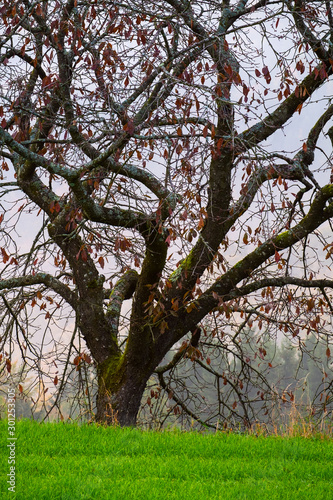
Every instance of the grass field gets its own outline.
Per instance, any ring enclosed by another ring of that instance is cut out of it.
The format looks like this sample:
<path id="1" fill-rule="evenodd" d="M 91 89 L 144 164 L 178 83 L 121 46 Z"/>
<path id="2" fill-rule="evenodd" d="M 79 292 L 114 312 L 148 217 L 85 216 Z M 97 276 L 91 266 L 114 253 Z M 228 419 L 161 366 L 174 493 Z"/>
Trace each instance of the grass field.
<path id="1" fill-rule="evenodd" d="M 184 499 L 195 500 L 221 499 L 250 500 L 276 499 L 333 500 L 333 440 L 314 438 L 261 437 L 222 433 L 212 434 L 186 433 L 173 431 L 161 432 L 148 432 L 132 429 L 106 428 L 94 426 L 79 426 L 72 424 L 39 424 L 29 421 L 17 421 L 16 426 L 16 493 L 8 492 L 7 475 L 9 471 L 7 439 L 8 435 L 7 422 L 0 420 L 1 444 L 1 468 L 0 497 L 27 500 L 79 499 L 152 500 Z"/>

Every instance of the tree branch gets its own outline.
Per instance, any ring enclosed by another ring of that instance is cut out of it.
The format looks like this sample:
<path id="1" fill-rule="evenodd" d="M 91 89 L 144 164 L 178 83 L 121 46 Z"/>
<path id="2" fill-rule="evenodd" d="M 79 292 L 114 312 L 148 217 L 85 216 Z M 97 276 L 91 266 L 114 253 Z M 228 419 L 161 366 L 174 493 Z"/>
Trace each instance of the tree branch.
<path id="1" fill-rule="evenodd" d="M 286 276 L 282 276 L 284 277 L 268 278 L 262 279 L 235 289 L 230 292 L 224 299 L 227 301 L 237 297 L 241 297 L 270 286 L 281 287 L 288 285 L 291 285 L 303 288 L 317 288 L 323 290 L 326 288 L 333 288 L 333 280 L 322 279 L 316 280 L 308 280 L 294 277 Z"/>
<path id="2" fill-rule="evenodd" d="M 69 287 L 64 284 L 56 278 L 46 273 L 38 273 L 32 277 L 32 275 L 24 276 L 16 278 L 12 278 L 4 280 L 0 280 L 0 290 L 9 290 L 22 287 L 43 284 L 50 288 L 61 296 L 67 302 L 75 309 L 77 299 L 74 293 L 70 289 Z"/>
<path id="3" fill-rule="evenodd" d="M 235 147 L 238 154 L 254 147 L 272 135 L 286 123 L 293 115 L 311 96 L 325 81 L 316 75 L 315 70 L 320 71 L 323 65 L 319 65 L 312 73 L 305 77 L 301 83 L 294 92 L 281 103 L 274 111 L 259 122 L 235 137 Z M 332 73 L 332 68 L 328 60 L 326 70 L 329 77 Z"/>
<path id="4" fill-rule="evenodd" d="M 124 300 L 131 298 L 135 290 L 138 280 L 138 273 L 134 270 L 131 269 L 126 272 L 116 284 L 112 290 L 109 298 L 110 301 L 107 307 L 107 311 L 106 316 L 110 322 L 112 334 L 117 338 L 120 315 L 121 308 Z"/>
<path id="5" fill-rule="evenodd" d="M 290 247 L 312 232 L 324 222 L 333 216 L 333 201 L 325 208 L 325 203 L 333 197 L 333 184 L 324 186 L 316 195 L 311 205 L 308 213 L 296 226 L 282 233 L 275 236 L 261 245 L 241 260 L 221 277 L 198 298 L 193 301 L 194 306 L 190 314 L 184 315 L 184 320 L 181 325 L 177 324 L 178 318 L 172 318 L 168 319 L 169 334 L 168 339 L 163 338 L 163 334 L 158 334 L 160 342 L 173 345 L 204 318 L 212 309 L 217 306 L 220 298 L 228 297 L 235 290 L 238 283 L 251 276 L 252 272 L 260 267 L 263 263 L 277 252 Z M 182 301 L 183 291 L 181 290 L 179 296 Z M 185 307 L 189 307 L 188 299 L 185 303 Z"/>

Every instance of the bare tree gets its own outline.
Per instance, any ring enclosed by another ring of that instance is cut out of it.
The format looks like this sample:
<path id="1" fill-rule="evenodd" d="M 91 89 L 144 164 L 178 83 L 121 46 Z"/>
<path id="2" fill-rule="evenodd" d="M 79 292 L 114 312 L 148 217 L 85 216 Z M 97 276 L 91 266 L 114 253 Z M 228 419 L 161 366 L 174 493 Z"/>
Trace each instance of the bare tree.
<path id="1" fill-rule="evenodd" d="M 1 275 L 3 368 L 9 371 L 15 348 L 29 365 L 39 369 L 41 392 L 49 378 L 61 394 L 67 373 L 81 366 L 95 366 L 98 381 L 97 420 L 134 426 L 147 383 L 155 373 L 159 384 L 148 398 L 148 407 L 166 391 L 173 404 L 169 409 L 197 419 L 204 400 L 199 388 L 208 382 L 216 384 L 218 406 L 201 421 L 209 425 L 230 417 L 247 423 L 256 418 L 256 404 L 275 392 L 258 368 L 258 362 L 267 365 L 264 336 L 287 335 L 302 348 L 302 339 L 310 332 L 326 345 L 326 357 L 330 359 L 331 271 L 333 249 L 330 220 L 333 216 L 331 145 L 333 38 L 332 2 L 261 0 L 216 1 L 206 0 L 125 1 L 45 0 L 39 2 L 4 0 L 0 9 L 1 57 L 0 101 L 2 270 Z M 194 370 L 190 382 L 176 369 L 183 364 Z M 257 328 L 258 336 L 249 335 L 250 328 Z M 16 233 L 24 233 L 23 243 Z"/>

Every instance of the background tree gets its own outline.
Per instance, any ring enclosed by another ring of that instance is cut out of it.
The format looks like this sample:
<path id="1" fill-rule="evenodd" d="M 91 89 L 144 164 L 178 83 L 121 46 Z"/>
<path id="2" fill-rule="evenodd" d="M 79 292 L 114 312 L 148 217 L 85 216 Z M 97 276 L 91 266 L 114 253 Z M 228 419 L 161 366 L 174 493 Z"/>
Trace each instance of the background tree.
<path id="1" fill-rule="evenodd" d="M 2 162 L 1 203 L 2 253 L 1 294 L 3 302 L 2 337 L 4 368 L 9 370 L 15 350 L 61 393 L 67 375 L 74 366 L 94 365 L 98 380 L 97 420 L 134 425 L 148 379 L 155 373 L 159 380 L 155 400 L 165 389 L 180 411 L 198 417 L 170 386 L 176 365 L 186 359 L 206 370 L 210 378 L 229 388 L 229 396 L 220 391 L 218 413 L 210 417 L 209 425 L 230 417 L 247 424 L 257 417 L 253 399 L 248 397 L 247 384 L 256 381 L 258 402 L 273 394 L 269 383 L 257 370 L 258 359 L 265 363 L 265 348 L 246 332 L 255 327 L 277 339 L 279 333 L 299 339 L 312 331 L 325 345 L 326 356 L 330 358 L 331 264 L 333 249 L 329 226 L 333 213 L 332 165 L 326 150 L 331 148 L 329 126 L 333 111 L 330 95 L 333 58 L 333 21 L 331 2 L 175 0 L 118 2 L 114 1 L 46 0 L 38 2 L 4 0 L 1 7 L 1 40 L 0 135 Z M 222 353 L 226 357 L 218 372 L 210 366 Z M 18 231 L 25 236 L 24 243 L 16 237 Z M 251 344 L 251 357 L 243 346 Z M 173 348 L 174 357 L 164 360 Z"/>

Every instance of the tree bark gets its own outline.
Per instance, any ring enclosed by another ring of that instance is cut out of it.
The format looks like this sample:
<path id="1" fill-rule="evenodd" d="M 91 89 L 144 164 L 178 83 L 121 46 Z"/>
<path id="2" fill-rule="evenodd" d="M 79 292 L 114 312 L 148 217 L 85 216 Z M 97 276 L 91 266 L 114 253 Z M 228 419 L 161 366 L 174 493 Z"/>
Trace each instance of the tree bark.
<path id="1" fill-rule="evenodd" d="M 139 409 L 147 381 L 150 375 L 148 371 L 138 367 L 136 370 L 127 363 L 122 363 L 121 360 L 111 359 L 104 363 L 98 367 L 98 386 L 96 421 L 107 425 L 136 426 Z"/>

